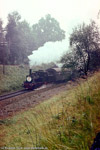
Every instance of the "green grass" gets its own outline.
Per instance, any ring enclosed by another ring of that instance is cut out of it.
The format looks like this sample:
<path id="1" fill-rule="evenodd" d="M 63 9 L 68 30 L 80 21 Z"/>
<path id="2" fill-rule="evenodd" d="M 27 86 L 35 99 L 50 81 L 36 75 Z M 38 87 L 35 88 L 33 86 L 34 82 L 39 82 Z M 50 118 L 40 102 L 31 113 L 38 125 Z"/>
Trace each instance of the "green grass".
<path id="1" fill-rule="evenodd" d="M 7 65 L 5 67 L 5 75 L 3 75 L 2 70 L 2 65 L 0 65 L 0 94 L 1 94 L 13 91 L 18 90 L 22 88 L 23 81 L 24 81 L 27 74 L 28 74 L 29 70 L 28 66 L 23 66 L 19 65 L 21 66 Z"/>
<path id="2" fill-rule="evenodd" d="M 71 90 L 61 93 L 57 96 L 53 97 L 47 101 L 44 102 L 40 104 L 34 108 L 27 110 L 29 111 L 22 112 L 12 118 L 10 118 L 1 121 L 1 127 L 0 125 L 2 141 L 1 142 L 1 146 L 12 147 L 23 147 L 23 149 L 26 147 L 46 147 L 50 150 L 89 150 L 90 147 L 96 134 L 96 133 L 100 131 L 100 82 L 99 84 L 100 76 L 100 72 L 98 72 L 84 82 L 82 83 L 79 79 L 77 87 L 72 87 L 72 90 Z"/>

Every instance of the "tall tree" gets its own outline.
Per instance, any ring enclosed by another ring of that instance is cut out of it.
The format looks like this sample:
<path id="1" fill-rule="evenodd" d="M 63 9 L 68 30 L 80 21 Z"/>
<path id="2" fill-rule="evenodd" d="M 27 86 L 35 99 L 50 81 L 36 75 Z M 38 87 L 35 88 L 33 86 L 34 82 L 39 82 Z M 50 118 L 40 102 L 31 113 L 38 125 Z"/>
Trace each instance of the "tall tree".
<path id="1" fill-rule="evenodd" d="M 19 52 L 22 57 L 21 56 L 23 62 L 24 59 L 24 63 L 27 63 L 28 61 L 28 57 L 31 53 L 32 54 L 33 49 L 35 49 L 35 46 L 34 37 L 32 33 L 32 30 L 30 26 L 27 22 L 28 21 L 23 20 L 25 21 L 20 22 L 19 26 L 18 27 L 18 31 L 20 31 L 19 36 L 20 40 L 19 44 L 20 50 L 20 52 Z"/>
<path id="2" fill-rule="evenodd" d="M 0 20 L 0 64 L 4 65 L 3 66 L 3 74 L 5 74 L 5 64 L 7 63 L 8 55 L 8 44 L 5 37 L 6 35 L 6 31 L 3 27 L 3 25 L 2 27 L 3 23 L 1 19 Z"/>
<path id="3" fill-rule="evenodd" d="M 4 28 L 3 30 L 3 25 L 2 27 L 3 23 L 1 19 L 0 20 L 0 63 L 3 64 L 4 62 L 4 58 L 5 60 L 5 64 L 7 59 L 8 54 L 8 50 L 6 38 L 5 39 L 6 32 Z"/>
<path id="4" fill-rule="evenodd" d="M 0 43 L 2 40 L 2 35 L 3 37 L 2 33 L 3 34 L 2 30 L 3 30 L 2 24 L 3 24 L 2 20 L 0 18 Z"/>
<path id="5" fill-rule="evenodd" d="M 2 46 L 3 38 L 3 29 L 2 25 L 3 23 L 1 19 L 0 20 L 0 63 L 4 62 L 3 61 L 3 44 Z"/>
<path id="6" fill-rule="evenodd" d="M 34 40 L 31 29 L 30 25 L 24 20 L 25 21 L 21 21 L 21 17 L 18 12 L 14 12 L 8 15 L 7 35 L 6 37 L 9 42 L 10 48 L 9 62 L 11 62 L 13 64 L 28 63 L 29 59 L 28 61 L 28 55 L 32 53 L 33 48 L 35 44 L 34 45 Z"/>
<path id="7" fill-rule="evenodd" d="M 50 15 L 48 15 L 44 18 L 41 18 L 38 23 L 39 24 L 36 24 L 31 27 L 30 26 L 27 22 L 28 21 L 21 21 L 21 17 L 19 13 L 18 12 L 14 12 L 8 15 L 8 23 L 6 29 L 7 27 L 7 36 L 6 36 L 8 43 L 9 41 L 10 53 L 9 58 L 9 62 L 13 64 L 27 63 L 29 62 L 28 57 L 28 55 L 32 54 L 32 51 L 37 49 L 45 43 L 49 41 L 58 41 L 63 39 L 64 37 L 65 39 L 65 33 L 60 27 L 58 22 L 53 18 L 52 19 Z"/>
<path id="8" fill-rule="evenodd" d="M 8 14 L 8 23 L 6 29 L 7 27 L 7 33 L 6 37 L 8 42 L 9 42 L 10 53 L 9 58 L 9 62 L 13 64 L 15 64 L 18 58 L 19 58 L 18 54 L 19 56 L 19 44 L 20 40 L 18 28 L 19 22 L 21 18 L 21 16 L 17 13 L 19 12 L 14 12 L 10 14 Z"/>
<path id="9" fill-rule="evenodd" d="M 52 18 L 50 14 L 46 15 L 43 19 L 43 17 L 40 19 L 38 23 L 33 25 L 33 33 L 35 37 L 35 41 L 38 49 L 41 45 L 42 47 L 46 42 L 50 41 L 54 42 L 56 41 L 60 41 L 64 39 L 65 37 L 65 31 L 61 29 L 59 24 L 58 21 L 53 18 Z"/>
<path id="10" fill-rule="evenodd" d="M 92 22 L 88 25 L 85 25 L 84 23 L 76 28 L 74 30 L 70 37 L 70 44 L 73 49 L 75 52 L 75 53 L 78 57 L 77 62 L 78 60 L 78 66 L 80 70 L 84 72 L 85 75 L 87 75 L 88 70 L 92 69 L 90 67 L 90 66 L 93 60 L 94 62 L 96 58 L 94 59 L 93 59 L 92 55 L 94 52 L 98 52 L 98 53 L 100 52 L 99 47 L 100 49 L 99 39 L 100 41 L 100 36 L 98 27 L 94 21 L 90 21 Z"/>
<path id="11" fill-rule="evenodd" d="M 71 52 L 66 54 L 61 60 L 62 63 L 64 64 L 63 67 L 68 67 L 72 69 L 74 68 L 74 69 L 84 73 L 86 75 L 89 70 L 93 70 L 94 66 L 97 67 L 99 63 L 100 66 L 100 62 L 98 63 L 98 62 L 100 59 L 100 36 L 98 27 L 94 21 L 92 21 L 89 25 L 85 25 L 84 22 L 82 25 L 78 26 L 75 28 L 70 36 L 70 44 Z"/>

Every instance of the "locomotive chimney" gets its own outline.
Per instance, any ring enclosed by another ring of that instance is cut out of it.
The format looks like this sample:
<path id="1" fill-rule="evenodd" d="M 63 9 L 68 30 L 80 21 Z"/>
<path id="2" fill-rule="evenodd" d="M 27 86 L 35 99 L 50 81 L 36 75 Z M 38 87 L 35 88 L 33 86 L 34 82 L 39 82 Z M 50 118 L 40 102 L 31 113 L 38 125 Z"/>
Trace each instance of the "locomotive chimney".
<path id="1" fill-rule="evenodd" d="M 33 74 L 32 73 L 32 69 L 29 69 L 29 75 Z"/>

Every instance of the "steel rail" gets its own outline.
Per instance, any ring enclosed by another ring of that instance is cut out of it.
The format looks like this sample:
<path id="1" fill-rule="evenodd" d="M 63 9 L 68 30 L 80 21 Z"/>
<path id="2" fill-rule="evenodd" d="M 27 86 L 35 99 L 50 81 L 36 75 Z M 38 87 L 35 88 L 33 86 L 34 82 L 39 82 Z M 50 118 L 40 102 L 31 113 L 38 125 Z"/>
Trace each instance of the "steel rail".
<path id="1" fill-rule="evenodd" d="M 0 96 L 0 101 L 10 98 L 20 95 L 31 91 L 27 90 L 23 89 L 24 90 L 21 90 L 14 92 L 3 95 Z"/>
<path id="2" fill-rule="evenodd" d="M 22 89 L 22 90 L 11 93 L 10 93 L 3 95 L 0 96 L 0 101 L 6 100 L 6 99 L 10 98 L 23 94 L 30 92 L 32 92 L 32 90 L 30 90 Z M 59 85 L 55 84 L 49 84 L 48 86 L 44 87 L 41 86 L 41 87 L 34 90 L 34 94 L 38 92 L 38 91 L 43 92 L 45 90 L 50 90 L 50 89 L 58 87 L 64 85 L 65 83 L 61 84 L 57 84 Z"/>

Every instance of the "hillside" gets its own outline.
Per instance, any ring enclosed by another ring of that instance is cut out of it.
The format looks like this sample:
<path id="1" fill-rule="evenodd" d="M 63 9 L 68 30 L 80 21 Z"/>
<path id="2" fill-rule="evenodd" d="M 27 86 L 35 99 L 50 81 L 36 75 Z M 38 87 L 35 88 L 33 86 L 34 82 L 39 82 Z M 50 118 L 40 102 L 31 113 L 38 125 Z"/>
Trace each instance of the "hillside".
<path id="1" fill-rule="evenodd" d="M 70 85 L 70 89 L 60 93 L 45 101 L 41 103 L 30 109 L 25 110 L 21 112 L 20 112 L 12 117 L 4 119 L 0 121 L 1 137 L 1 146 L 12 147 L 22 147 L 22 149 L 35 147 L 44 147 L 45 149 L 54 150 L 89 150 L 93 142 L 93 140 L 95 136 L 100 130 L 100 81 L 99 83 L 100 77 L 100 72 L 96 72 L 90 77 L 89 78 L 84 80 L 80 79 L 76 81 L 77 85 L 78 86 L 74 86 Z M 28 100 L 30 99 L 28 96 Z"/>
<path id="2" fill-rule="evenodd" d="M 21 66 L 10 65 L 6 65 L 5 68 L 5 75 L 3 75 L 2 70 L 2 65 L 0 65 L 0 94 L 1 94 L 9 92 L 16 90 L 18 90 L 22 88 L 23 81 L 25 80 L 27 73 L 28 75 L 29 70 L 28 66 L 24 66 L 20 65 Z"/>

